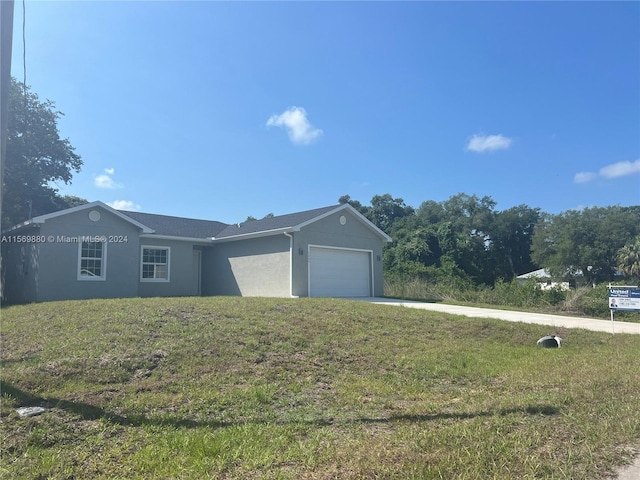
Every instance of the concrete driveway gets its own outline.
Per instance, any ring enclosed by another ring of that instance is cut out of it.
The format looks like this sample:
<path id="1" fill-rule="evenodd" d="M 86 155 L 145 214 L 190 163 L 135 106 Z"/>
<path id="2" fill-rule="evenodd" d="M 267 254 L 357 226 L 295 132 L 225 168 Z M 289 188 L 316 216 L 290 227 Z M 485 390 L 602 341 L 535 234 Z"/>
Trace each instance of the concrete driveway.
<path id="1" fill-rule="evenodd" d="M 371 298 L 354 298 L 354 300 L 361 300 L 379 304 L 401 306 L 434 311 L 470 317 L 493 318 L 510 321 L 546 325 L 558 328 L 576 328 L 613 333 L 619 333 L 640 334 L 640 323 L 621 322 L 588 318 L 513 311 L 485 308 L 450 305 L 439 303 L 431 303 L 376 297 Z"/>

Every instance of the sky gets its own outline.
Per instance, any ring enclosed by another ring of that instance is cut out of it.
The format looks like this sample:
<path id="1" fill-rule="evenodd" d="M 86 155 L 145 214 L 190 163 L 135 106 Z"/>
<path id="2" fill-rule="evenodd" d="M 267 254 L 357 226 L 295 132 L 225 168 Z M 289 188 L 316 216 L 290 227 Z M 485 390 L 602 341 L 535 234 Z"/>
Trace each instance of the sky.
<path id="1" fill-rule="evenodd" d="M 68 138 L 85 163 L 70 185 L 58 184 L 60 194 L 102 201 L 116 208 L 234 223 L 272 213 L 276 215 L 333 205 L 345 194 L 367 206 L 374 195 L 389 194 L 416 208 L 429 199 L 440 202 L 458 193 L 492 197 L 499 211 L 523 204 L 550 213 L 596 206 L 640 205 L 640 2 L 342 2 L 26 1 L 26 47 L 23 51 L 22 1 L 15 4 L 12 75 L 22 81 L 25 51 L 28 86 L 43 99 L 51 99 L 64 115 L 58 122 L 61 137 Z"/>

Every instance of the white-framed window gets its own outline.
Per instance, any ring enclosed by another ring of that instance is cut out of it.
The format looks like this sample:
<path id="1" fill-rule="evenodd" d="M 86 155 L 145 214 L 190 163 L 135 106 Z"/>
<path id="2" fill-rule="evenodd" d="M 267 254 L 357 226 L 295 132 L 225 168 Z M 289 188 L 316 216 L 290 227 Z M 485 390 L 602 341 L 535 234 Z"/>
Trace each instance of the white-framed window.
<path id="1" fill-rule="evenodd" d="M 141 273 L 140 280 L 147 282 L 168 282 L 170 278 L 170 247 L 148 246 L 142 246 L 141 251 Z"/>
<path id="2" fill-rule="evenodd" d="M 78 280 L 106 280 L 106 263 L 107 243 L 98 241 L 83 241 L 78 243 L 79 247 L 78 260 Z"/>

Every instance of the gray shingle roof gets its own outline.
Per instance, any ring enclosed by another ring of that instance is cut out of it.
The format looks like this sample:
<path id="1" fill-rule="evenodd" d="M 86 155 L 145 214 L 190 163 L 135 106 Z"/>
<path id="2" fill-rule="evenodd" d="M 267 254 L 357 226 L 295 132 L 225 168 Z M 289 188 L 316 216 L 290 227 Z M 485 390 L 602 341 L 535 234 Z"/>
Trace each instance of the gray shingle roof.
<path id="1" fill-rule="evenodd" d="M 224 223 L 215 221 L 194 219 L 162 215 L 125 211 L 119 212 L 153 229 L 157 235 L 162 235 L 192 238 L 210 238 L 214 237 L 220 232 L 229 226 Z"/>
<path id="2" fill-rule="evenodd" d="M 186 218 L 129 211 L 119 211 L 123 214 L 153 229 L 157 235 L 193 238 L 224 238 L 290 228 L 301 224 L 339 207 L 339 204 L 326 207 L 252 221 L 229 225 L 221 222 Z"/>
<path id="3" fill-rule="evenodd" d="M 339 207 L 339 205 L 334 205 L 326 207 L 289 214 L 282 215 L 269 218 L 241 223 L 228 226 L 216 235 L 216 238 L 222 238 L 283 229 L 296 226 L 313 219 L 321 215 Z"/>

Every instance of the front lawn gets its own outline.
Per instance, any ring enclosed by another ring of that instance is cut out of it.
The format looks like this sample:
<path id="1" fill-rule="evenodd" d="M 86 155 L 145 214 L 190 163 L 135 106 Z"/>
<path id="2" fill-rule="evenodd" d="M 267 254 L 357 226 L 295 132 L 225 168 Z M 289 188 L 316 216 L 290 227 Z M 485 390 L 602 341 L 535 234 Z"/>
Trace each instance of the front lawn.
<path id="1" fill-rule="evenodd" d="M 536 342 L 551 327 L 466 318 L 406 308 L 328 299 L 258 299 L 217 297 L 72 301 L 8 307 L 1 310 L 2 385 L 0 478 L 32 479 L 210 479 L 503 478 L 598 479 L 629 458 L 627 446 L 640 440 L 640 383 L 638 376 L 640 336 L 572 330 L 559 332 L 566 340 L 562 349 L 537 349 Z M 20 419 L 15 408 L 36 405 L 48 408 L 43 415 Z"/>

